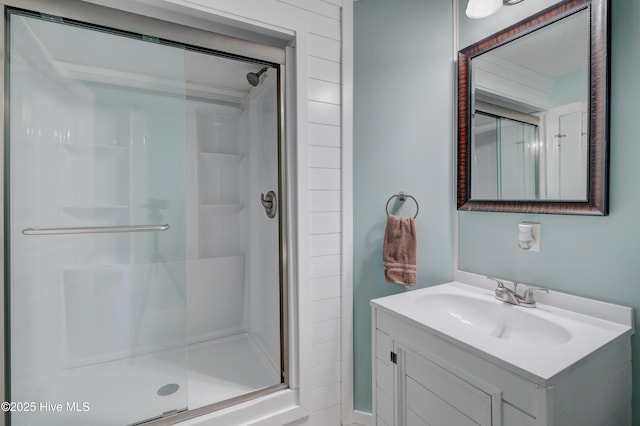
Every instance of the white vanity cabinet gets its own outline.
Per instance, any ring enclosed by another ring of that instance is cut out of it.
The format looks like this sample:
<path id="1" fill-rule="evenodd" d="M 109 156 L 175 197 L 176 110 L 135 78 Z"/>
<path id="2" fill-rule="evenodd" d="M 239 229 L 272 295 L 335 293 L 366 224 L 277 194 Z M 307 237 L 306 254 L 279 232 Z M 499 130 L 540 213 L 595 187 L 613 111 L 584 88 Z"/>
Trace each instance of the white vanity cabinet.
<path id="1" fill-rule="evenodd" d="M 388 307 L 383 298 L 372 301 L 373 421 L 376 426 L 502 426 L 576 426 L 603 425 L 620 426 L 631 425 L 631 368 L 630 329 L 549 377 L 541 377 L 471 346 L 463 341 L 417 321 L 415 316 L 407 316 Z M 528 356 L 542 359 L 555 356 L 553 350 L 532 347 Z"/>

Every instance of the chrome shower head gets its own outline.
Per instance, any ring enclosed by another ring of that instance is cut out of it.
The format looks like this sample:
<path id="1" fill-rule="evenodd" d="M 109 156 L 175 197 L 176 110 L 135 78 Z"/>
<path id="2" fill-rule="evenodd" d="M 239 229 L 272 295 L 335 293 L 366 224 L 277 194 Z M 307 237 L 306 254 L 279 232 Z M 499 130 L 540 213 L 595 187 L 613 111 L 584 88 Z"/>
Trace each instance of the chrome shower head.
<path id="1" fill-rule="evenodd" d="M 251 85 L 255 87 L 256 85 L 257 87 L 260 82 L 260 76 L 269 69 L 267 68 L 269 67 L 264 67 L 256 73 L 255 72 L 251 72 L 247 73 L 246 77 L 248 81 Z"/>

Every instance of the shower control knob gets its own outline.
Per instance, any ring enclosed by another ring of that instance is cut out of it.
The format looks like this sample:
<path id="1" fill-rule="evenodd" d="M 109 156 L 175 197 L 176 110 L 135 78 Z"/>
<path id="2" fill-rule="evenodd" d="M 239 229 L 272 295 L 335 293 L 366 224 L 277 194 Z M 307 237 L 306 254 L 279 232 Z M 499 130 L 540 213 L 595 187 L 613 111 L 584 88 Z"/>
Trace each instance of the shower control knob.
<path id="1" fill-rule="evenodd" d="M 275 192 L 271 190 L 267 194 L 261 193 L 261 202 L 264 208 L 266 213 L 269 218 L 274 218 L 276 214 L 277 210 L 277 198 Z"/>

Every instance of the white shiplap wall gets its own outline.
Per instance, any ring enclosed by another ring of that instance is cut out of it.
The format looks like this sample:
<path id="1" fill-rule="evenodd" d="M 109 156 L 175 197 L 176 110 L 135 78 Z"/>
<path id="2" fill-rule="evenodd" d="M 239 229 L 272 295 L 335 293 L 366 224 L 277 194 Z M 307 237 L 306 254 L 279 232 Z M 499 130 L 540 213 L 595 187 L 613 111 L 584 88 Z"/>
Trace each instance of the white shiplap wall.
<path id="1" fill-rule="evenodd" d="M 296 193 L 297 259 L 298 264 L 296 282 L 298 334 L 296 338 L 300 345 L 297 358 L 301 370 L 292 374 L 295 386 L 300 389 L 299 403 L 309 414 L 308 418 L 293 423 L 297 425 L 337 426 L 350 423 L 352 406 L 351 357 L 342 365 L 350 351 L 351 324 L 342 324 L 343 312 L 350 312 L 350 295 L 347 301 L 348 307 L 343 306 L 343 295 L 352 291 L 349 276 L 350 262 L 349 236 L 342 235 L 342 223 L 351 223 L 351 218 L 344 219 L 345 205 L 351 197 L 350 181 L 351 165 L 343 166 L 343 162 L 350 162 L 350 148 L 344 156 L 345 143 L 350 147 L 350 135 L 346 136 L 341 123 L 351 116 L 341 109 L 345 95 L 343 85 L 343 5 L 349 8 L 346 15 L 350 20 L 353 0 L 134 0 L 84 0 L 139 12 L 146 8 L 162 18 L 171 19 L 173 13 L 179 13 L 182 23 L 189 22 L 189 16 L 202 27 L 202 19 L 221 22 L 244 28 L 260 28 L 295 36 L 296 116 L 296 174 L 295 183 Z M 342 343 L 343 337 L 349 342 L 346 349 Z M 346 37 L 351 37 L 349 22 Z M 344 181 L 349 187 L 346 194 Z M 164 11 L 158 15 L 157 7 Z M 343 264 L 349 265 L 345 271 Z"/>
<path id="2" fill-rule="evenodd" d="M 307 93 L 308 104 L 309 228 L 309 266 L 312 340 L 311 414 L 308 425 L 340 425 L 342 413 L 341 352 L 342 348 L 341 339 L 341 260 L 342 187 L 341 170 L 341 44 L 340 5 L 316 0 L 286 0 L 287 2 L 308 8 L 312 14 L 320 14 L 334 21 L 329 25 L 314 26 L 308 36 L 308 70 Z"/>

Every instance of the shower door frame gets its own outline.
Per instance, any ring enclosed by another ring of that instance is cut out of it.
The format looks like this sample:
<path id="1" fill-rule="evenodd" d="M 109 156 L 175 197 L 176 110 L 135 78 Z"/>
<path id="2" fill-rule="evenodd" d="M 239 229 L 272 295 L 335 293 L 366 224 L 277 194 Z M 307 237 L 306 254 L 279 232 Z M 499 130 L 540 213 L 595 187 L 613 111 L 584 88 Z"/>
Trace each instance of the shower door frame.
<path id="1" fill-rule="evenodd" d="M 157 38 L 166 42 L 183 45 L 185 49 L 276 67 L 278 71 L 277 83 L 278 177 L 277 217 L 278 221 L 280 312 L 280 345 L 281 383 L 251 392 L 223 401 L 149 421 L 142 421 L 145 425 L 156 426 L 170 425 L 205 415 L 282 390 L 290 388 L 289 293 L 289 279 L 292 267 L 289 249 L 289 225 L 288 210 L 289 189 L 287 172 L 289 168 L 286 135 L 285 114 L 286 85 L 285 72 L 285 49 L 229 36 L 104 6 L 86 3 L 82 0 L 0 0 L 2 15 L 0 22 L 0 46 L 2 50 L 3 63 L 0 67 L 0 99 L 4 100 L 0 108 L 0 125 L 3 130 L 3 147 L 0 151 L 0 173 L 4 181 L 0 188 L 0 198 L 5 202 L 0 214 L 3 243 L 0 247 L 0 273 L 3 277 L 4 289 L 0 294 L 0 339 L 3 343 L 3 350 L 0 356 L 0 384 L 0 402 L 9 401 L 11 388 L 10 361 L 11 338 L 10 329 L 10 272 L 8 267 L 10 226 L 7 213 L 9 208 L 9 146 L 10 142 L 8 84 L 7 74 L 9 62 L 6 54 L 8 47 L 7 9 L 11 8 L 39 13 L 52 17 L 58 17 L 108 29 Z M 9 411 L 4 416 L 0 413 L 0 426 L 10 425 Z"/>

